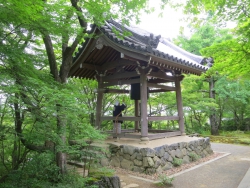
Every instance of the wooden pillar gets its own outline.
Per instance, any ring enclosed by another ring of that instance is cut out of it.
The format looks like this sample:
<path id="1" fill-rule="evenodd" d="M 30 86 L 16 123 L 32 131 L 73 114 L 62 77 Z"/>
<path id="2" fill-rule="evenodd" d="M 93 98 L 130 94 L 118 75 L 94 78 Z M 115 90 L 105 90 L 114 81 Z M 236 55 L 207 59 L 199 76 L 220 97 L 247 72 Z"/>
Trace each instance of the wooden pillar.
<path id="1" fill-rule="evenodd" d="M 184 119 L 183 106 L 182 102 L 181 87 L 180 82 L 181 78 L 180 76 L 176 76 L 175 85 L 176 89 L 176 93 L 177 107 L 179 119 L 179 130 L 180 130 L 182 135 L 185 135 Z"/>
<path id="2" fill-rule="evenodd" d="M 148 142 L 148 122 L 147 105 L 147 76 L 144 69 L 142 69 L 140 73 L 140 88 L 141 106 L 141 141 L 144 142 Z"/>
<path id="3" fill-rule="evenodd" d="M 96 114 L 96 120 L 95 124 L 96 128 L 100 129 L 101 127 L 101 115 L 102 109 L 103 93 L 104 93 L 103 84 L 102 76 L 101 76 L 96 80 L 98 80 L 98 84 L 97 97 Z"/>
<path id="4" fill-rule="evenodd" d="M 134 105 L 135 113 L 135 117 L 138 117 L 139 115 L 139 101 L 138 100 L 134 100 Z M 135 121 L 135 131 L 138 131 L 139 127 L 139 122 L 137 121 Z"/>

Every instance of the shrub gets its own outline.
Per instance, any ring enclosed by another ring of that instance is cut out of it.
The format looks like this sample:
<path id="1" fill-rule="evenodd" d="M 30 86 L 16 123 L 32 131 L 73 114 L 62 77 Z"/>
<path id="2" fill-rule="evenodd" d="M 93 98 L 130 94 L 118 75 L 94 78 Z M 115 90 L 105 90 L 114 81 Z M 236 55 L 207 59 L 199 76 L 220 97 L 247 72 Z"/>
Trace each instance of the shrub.
<path id="1" fill-rule="evenodd" d="M 173 158 L 173 162 L 172 162 L 175 167 L 180 166 L 183 164 L 183 160 L 178 158 Z"/>
<path id="2" fill-rule="evenodd" d="M 193 152 L 192 151 L 189 155 L 189 157 L 190 157 L 192 161 L 196 161 L 200 159 L 201 157 L 195 153 Z"/>
<path id="3" fill-rule="evenodd" d="M 171 178 L 165 175 L 166 174 L 161 174 L 159 177 L 159 182 L 160 180 L 159 184 L 162 185 L 166 186 L 171 185 L 172 185 L 172 181 L 175 179 L 173 177 Z"/>

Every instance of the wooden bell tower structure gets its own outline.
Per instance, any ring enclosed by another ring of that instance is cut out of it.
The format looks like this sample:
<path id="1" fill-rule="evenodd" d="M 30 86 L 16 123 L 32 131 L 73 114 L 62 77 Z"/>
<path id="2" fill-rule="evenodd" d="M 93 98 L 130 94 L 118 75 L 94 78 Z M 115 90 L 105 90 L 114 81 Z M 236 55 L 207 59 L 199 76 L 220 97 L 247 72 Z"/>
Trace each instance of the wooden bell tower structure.
<path id="1" fill-rule="evenodd" d="M 160 36 L 155 36 L 152 34 L 133 26 L 124 26 L 113 20 L 111 20 L 101 27 L 93 27 L 91 31 L 94 37 L 86 39 L 79 51 L 74 58 L 69 76 L 91 79 L 96 79 L 98 82 L 98 89 L 96 113 L 96 127 L 100 127 L 102 121 L 107 120 L 113 120 L 114 117 L 101 116 L 102 103 L 103 97 L 105 93 L 128 93 L 131 91 L 110 88 L 111 86 L 129 84 L 132 89 L 135 88 L 140 92 L 139 96 L 135 97 L 134 104 L 135 113 L 133 117 L 119 117 L 118 120 L 131 121 L 135 122 L 134 131 L 129 131 L 123 130 L 119 137 L 137 138 L 144 142 L 149 140 L 172 136 L 176 136 L 185 134 L 184 119 L 181 91 L 181 82 L 184 77 L 182 73 L 187 73 L 199 75 L 206 71 L 208 67 L 204 65 L 208 63 L 208 59 L 190 53 L 180 48 L 167 39 Z M 168 92 L 170 91 L 175 92 L 178 114 L 177 116 L 148 116 L 147 101 L 148 94 L 159 92 Z M 161 120 L 177 120 L 179 124 L 179 130 L 174 132 L 167 132 L 163 130 L 148 130 L 148 121 L 159 121 Z M 132 34 L 119 39 L 113 31 L 118 31 L 122 34 L 124 31 L 128 31 Z M 130 133 L 139 131 L 141 134 L 136 134 Z M 172 83 L 170 87 L 168 83 Z M 140 109 L 139 106 L 139 99 L 140 101 Z M 141 126 L 139 129 L 139 122 Z"/>

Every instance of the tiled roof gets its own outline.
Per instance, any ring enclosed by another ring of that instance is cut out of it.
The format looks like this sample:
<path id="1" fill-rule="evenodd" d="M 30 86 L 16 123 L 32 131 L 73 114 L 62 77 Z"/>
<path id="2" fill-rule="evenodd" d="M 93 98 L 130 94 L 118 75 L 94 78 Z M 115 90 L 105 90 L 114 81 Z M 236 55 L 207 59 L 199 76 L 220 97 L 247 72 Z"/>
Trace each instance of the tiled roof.
<path id="1" fill-rule="evenodd" d="M 134 26 L 128 27 L 130 26 L 122 26 L 120 23 L 112 20 L 106 22 L 106 24 L 99 29 L 114 42 L 120 45 L 130 48 L 131 50 L 135 50 L 139 52 L 147 52 L 153 55 L 178 63 L 180 63 L 186 66 L 189 66 L 195 69 L 199 69 L 205 71 L 209 68 L 203 64 L 208 64 L 209 60 L 200 56 L 190 53 L 182 49 L 167 39 L 160 36 L 156 36 L 153 34 Z M 127 31 L 131 32 L 132 36 L 128 36 L 123 39 L 118 38 L 114 33 L 113 28 L 121 32 Z"/>
<path id="2" fill-rule="evenodd" d="M 153 34 L 139 28 L 135 26 L 124 26 L 118 22 L 113 20 L 109 20 L 103 26 L 99 27 L 93 26 L 89 33 L 93 33 L 98 30 L 106 36 L 107 40 L 111 41 L 114 44 L 128 51 L 130 51 L 148 56 L 152 57 L 152 64 L 158 63 L 154 61 L 170 62 L 171 66 L 166 66 L 175 70 L 179 69 L 182 70 L 186 70 L 191 73 L 200 74 L 208 69 L 211 65 L 211 60 L 195 55 L 184 50 L 177 46 L 169 40 L 159 35 L 157 37 Z M 88 37 L 85 41 L 82 46 L 78 51 L 73 59 L 73 63 L 77 62 L 84 52 L 88 46 L 92 39 Z M 129 31 L 131 35 L 127 36 L 123 35 L 124 31 Z M 120 35 L 120 37 L 117 36 L 117 31 Z M 73 74 L 70 76 L 74 76 L 74 72 Z M 92 77 L 94 73 L 92 73 L 91 76 Z"/>

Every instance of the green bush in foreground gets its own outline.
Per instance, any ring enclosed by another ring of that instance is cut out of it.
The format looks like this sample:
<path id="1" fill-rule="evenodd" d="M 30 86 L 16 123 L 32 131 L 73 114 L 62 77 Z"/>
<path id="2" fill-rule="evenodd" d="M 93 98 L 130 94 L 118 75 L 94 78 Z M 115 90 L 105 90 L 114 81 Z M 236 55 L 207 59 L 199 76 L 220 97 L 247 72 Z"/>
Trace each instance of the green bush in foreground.
<path id="1" fill-rule="evenodd" d="M 173 158 L 173 164 L 175 167 L 180 166 L 183 164 L 183 160 L 178 158 Z"/>
<path id="2" fill-rule="evenodd" d="M 192 161 L 196 161 L 200 159 L 201 157 L 195 153 L 194 152 L 190 152 L 192 153 L 189 153 L 189 157 L 190 157 Z"/>
<path id="3" fill-rule="evenodd" d="M 164 174 L 161 174 L 159 177 L 159 182 L 160 180 L 159 185 L 165 186 L 169 186 L 173 184 L 172 183 L 174 179 L 173 177 L 171 178 Z"/>

